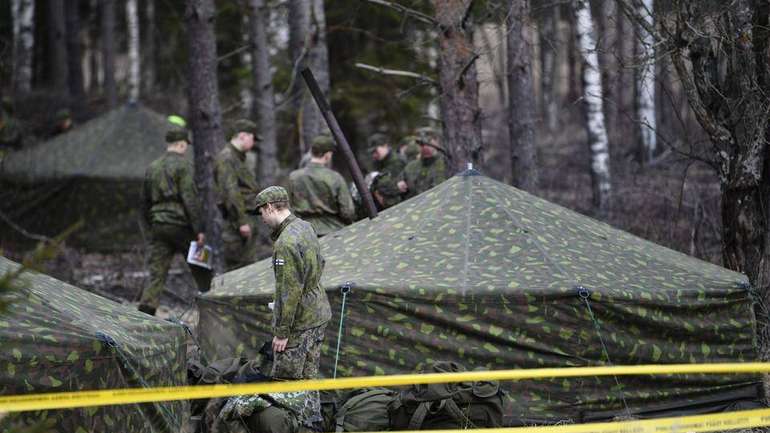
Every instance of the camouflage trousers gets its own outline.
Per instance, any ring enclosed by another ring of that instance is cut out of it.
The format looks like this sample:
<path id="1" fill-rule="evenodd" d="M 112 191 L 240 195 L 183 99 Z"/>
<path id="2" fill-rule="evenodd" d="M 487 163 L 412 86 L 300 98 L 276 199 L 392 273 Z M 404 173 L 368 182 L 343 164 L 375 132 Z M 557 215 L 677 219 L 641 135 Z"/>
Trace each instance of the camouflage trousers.
<path id="1" fill-rule="evenodd" d="M 149 260 L 150 284 L 143 291 L 140 303 L 155 308 L 159 306 L 160 296 L 165 287 L 167 276 L 174 254 L 180 253 L 186 258 L 190 242 L 196 237 L 189 228 L 166 224 L 156 224 L 151 227 L 150 256 Z M 198 289 L 205 292 L 209 289 L 212 276 L 210 271 L 197 266 L 188 265 Z"/>
<path id="2" fill-rule="evenodd" d="M 256 219 L 252 218 L 254 220 L 249 223 L 252 233 L 250 238 L 245 239 L 241 236 L 236 222 L 231 221 L 227 221 L 223 224 L 222 233 L 226 270 L 228 271 L 249 265 L 257 261 L 257 228 Z"/>
<path id="3" fill-rule="evenodd" d="M 300 332 L 296 337 L 290 337 L 291 347 L 287 347 L 283 352 L 274 354 L 272 377 L 279 379 L 313 379 L 318 378 L 320 361 L 321 347 L 323 341 L 326 324 Z M 320 395 L 318 391 L 311 391 L 311 396 L 305 400 L 306 407 L 300 411 L 300 422 L 308 427 L 319 428 L 323 422 L 321 411 Z"/>

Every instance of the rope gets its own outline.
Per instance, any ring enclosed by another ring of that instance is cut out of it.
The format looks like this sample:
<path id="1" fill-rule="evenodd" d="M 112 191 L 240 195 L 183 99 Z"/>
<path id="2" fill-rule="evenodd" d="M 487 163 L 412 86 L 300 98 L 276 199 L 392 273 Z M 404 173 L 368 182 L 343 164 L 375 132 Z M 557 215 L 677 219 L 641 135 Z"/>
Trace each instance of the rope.
<path id="1" fill-rule="evenodd" d="M 583 300 L 589 313 L 591 319 L 595 326 L 596 332 L 602 347 L 603 354 L 608 363 L 611 367 L 613 364 L 610 358 L 608 351 L 601 333 L 600 325 L 594 315 L 589 301 L 591 293 L 590 290 L 582 286 L 577 286 L 576 289 L 577 289 L 579 298 Z M 631 415 L 623 390 L 619 382 L 617 375 L 612 375 L 618 387 L 620 397 L 626 411 L 626 415 L 630 417 Z"/>
<path id="2" fill-rule="evenodd" d="M 340 287 L 340 291 L 342 295 L 341 309 L 336 347 L 334 367 L 333 374 L 333 378 L 336 379 L 337 375 L 337 370 L 339 358 L 343 326 L 345 315 L 346 298 L 348 293 L 350 292 L 352 283 L 347 281 L 343 286 Z"/>

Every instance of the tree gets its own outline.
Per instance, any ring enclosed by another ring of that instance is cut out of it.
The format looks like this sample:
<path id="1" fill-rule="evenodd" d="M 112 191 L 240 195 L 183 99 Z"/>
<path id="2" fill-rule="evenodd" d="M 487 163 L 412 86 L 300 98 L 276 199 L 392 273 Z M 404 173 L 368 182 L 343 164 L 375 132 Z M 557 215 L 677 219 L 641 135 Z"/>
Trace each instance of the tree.
<path id="1" fill-rule="evenodd" d="M 559 61 L 561 56 L 559 54 L 563 51 L 559 28 L 561 17 L 561 6 L 557 4 L 547 9 L 544 13 L 543 22 L 539 34 L 540 38 L 541 68 L 541 108 L 546 128 L 550 133 L 557 130 L 558 101 Z"/>
<path id="2" fill-rule="evenodd" d="M 104 87 L 107 104 L 110 109 L 114 108 L 117 104 L 117 92 L 115 78 L 115 0 L 104 0 L 100 3 L 101 11 L 102 51 L 104 78 Z"/>
<path id="3" fill-rule="evenodd" d="M 34 38 L 34 14 L 35 4 L 34 0 L 13 0 L 12 4 L 13 34 L 14 39 L 13 52 L 13 84 L 15 96 L 21 96 L 30 92 L 32 85 L 32 69 Z"/>
<path id="4" fill-rule="evenodd" d="M 257 177 L 263 185 L 272 185 L 276 183 L 278 168 L 276 137 L 276 123 L 274 93 L 272 81 L 272 74 L 270 69 L 269 50 L 266 30 L 268 26 L 269 10 L 265 0 L 249 0 L 250 23 L 249 28 L 249 38 L 251 53 L 253 90 L 252 117 L 256 119 L 263 140 L 259 143 L 259 153 Z"/>
<path id="5" fill-rule="evenodd" d="M 289 52 L 293 69 L 293 88 L 291 92 L 292 97 L 296 98 L 295 107 L 297 114 L 298 135 L 301 153 L 308 152 L 313 138 L 321 131 L 322 125 L 321 113 L 306 88 L 299 74 L 302 69 L 309 67 L 313 72 L 324 95 L 328 98 L 330 86 L 328 56 L 328 50 L 326 42 L 326 30 L 324 4 L 323 0 L 289 0 Z"/>
<path id="6" fill-rule="evenodd" d="M 599 216 L 607 216 L 610 210 L 611 200 L 611 184 L 609 146 L 603 111 L 603 94 L 601 74 L 597 55 L 593 21 L 587 0 L 579 0 L 574 3 L 576 19 L 576 31 L 579 51 L 583 60 L 582 74 L 583 110 L 588 141 L 591 158 L 591 171 L 593 198 L 593 205 Z"/>
<path id="7" fill-rule="evenodd" d="M 47 0 L 46 5 L 48 28 L 48 45 L 51 58 L 49 63 L 51 70 L 52 84 L 54 89 L 63 90 L 68 94 L 68 82 L 69 84 L 68 72 L 66 34 L 66 29 L 64 0 Z"/>
<path id="8" fill-rule="evenodd" d="M 637 7 L 639 16 L 644 18 L 645 26 L 638 25 L 637 51 L 640 59 L 635 81 L 636 103 L 635 111 L 639 124 L 639 140 L 641 159 L 643 163 L 651 161 L 655 154 L 657 146 L 656 133 L 655 84 L 655 61 L 654 38 L 652 34 L 645 29 L 654 27 L 653 0 L 640 0 Z"/>
<path id="9" fill-rule="evenodd" d="M 144 0 L 144 6 L 146 28 L 142 36 L 142 52 L 143 56 L 141 61 L 142 69 L 142 76 L 141 81 L 145 92 L 151 93 L 155 87 L 156 75 L 156 17 L 155 0 Z"/>
<path id="10" fill-rule="evenodd" d="M 219 103 L 217 75 L 217 54 L 214 29 L 215 10 L 213 0 L 188 0 L 185 18 L 188 40 L 188 52 L 196 55 L 189 55 L 189 81 L 188 85 L 190 114 L 194 143 L 195 177 L 202 203 L 207 241 L 212 247 L 213 255 L 214 272 L 218 274 L 224 272 L 224 260 L 221 233 L 221 223 L 222 219 L 216 204 L 213 165 L 213 161 L 218 149 L 224 138 L 221 120 L 221 109 Z"/>
<path id="11" fill-rule="evenodd" d="M 137 5 L 137 0 L 126 0 L 125 6 L 126 10 L 128 50 L 128 85 L 129 102 L 134 103 L 138 101 L 139 97 L 141 80 L 140 77 L 140 59 L 139 50 L 140 40 L 139 19 Z"/>
<path id="12" fill-rule="evenodd" d="M 474 49 L 472 33 L 471 0 L 432 0 L 435 21 L 439 28 L 439 62 L 438 66 L 440 91 L 439 102 L 444 131 L 444 144 L 449 153 L 453 170 L 458 171 L 463 170 L 468 162 L 477 166 L 481 159 L 482 147 L 480 112 L 478 104 L 478 85 L 475 62 L 478 56 Z"/>
<path id="13" fill-rule="evenodd" d="M 511 147 L 513 186 L 532 192 L 537 186 L 538 178 L 534 125 L 535 121 L 534 94 L 532 75 L 532 55 L 531 30 L 529 0 L 512 1 L 511 10 L 507 15 L 507 53 L 508 69 L 507 73 L 508 83 L 509 124 Z"/>
<path id="14" fill-rule="evenodd" d="M 81 112 L 85 109 L 85 93 L 82 66 L 82 53 L 79 35 L 81 29 L 80 20 L 80 12 L 77 1 L 66 2 L 65 15 L 66 13 L 66 31 L 67 55 L 66 59 L 68 67 L 68 83 L 69 93 L 73 100 L 72 104 L 76 111 Z"/>

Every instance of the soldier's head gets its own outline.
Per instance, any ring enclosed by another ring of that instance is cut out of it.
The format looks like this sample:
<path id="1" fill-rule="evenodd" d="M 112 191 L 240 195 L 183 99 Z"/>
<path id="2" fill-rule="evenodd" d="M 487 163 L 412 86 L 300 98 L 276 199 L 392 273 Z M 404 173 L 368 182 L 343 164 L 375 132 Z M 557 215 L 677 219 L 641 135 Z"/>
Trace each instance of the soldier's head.
<path id="1" fill-rule="evenodd" d="M 416 141 L 420 148 L 420 158 L 427 159 L 434 157 L 437 151 L 442 150 L 439 140 L 439 135 L 432 127 L 424 127 L 416 130 Z"/>
<path id="2" fill-rule="evenodd" d="M 56 127 L 61 131 L 66 131 L 70 129 L 72 125 L 72 120 L 71 113 L 68 109 L 64 108 L 59 110 L 55 114 L 55 119 Z"/>
<path id="3" fill-rule="evenodd" d="M 270 227 L 276 227 L 281 224 L 286 217 L 290 214 L 289 203 L 289 197 L 287 191 L 283 187 L 277 186 L 271 186 L 262 190 L 256 197 L 256 206 L 264 223 Z"/>
<path id="4" fill-rule="evenodd" d="M 374 161 L 381 161 L 388 157 L 391 150 L 391 140 L 389 136 L 383 133 L 379 132 L 371 135 L 367 142 L 369 153 L 371 154 Z"/>
<path id="5" fill-rule="evenodd" d="M 238 119 L 230 126 L 228 136 L 231 142 L 235 147 L 244 152 L 250 151 L 254 146 L 256 141 L 261 141 L 262 139 L 257 130 L 257 125 L 253 122 L 247 119 Z"/>
<path id="6" fill-rule="evenodd" d="M 167 117 L 168 127 L 165 135 L 165 139 L 168 151 L 184 154 L 191 143 L 189 133 L 186 127 L 186 121 L 181 116 L 175 115 L 171 115 Z"/>
<path id="7" fill-rule="evenodd" d="M 410 135 L 405 137 L 400 141 L 399 146 L 399 152 L 405 161 L 410 161 L 418 158 L 420 153 L 420 148 L 416 140 L 416 136 Z"/>
<path id="8" fill-rule="evenodd" d="M 311 147 L 311 155 L 316 162 L 321 162 L 328 165 L 331 161 L 333 153 L 335 149 L 335 143 L 331 136 L 327 134 L 321 134 L 314 137 Z"/>

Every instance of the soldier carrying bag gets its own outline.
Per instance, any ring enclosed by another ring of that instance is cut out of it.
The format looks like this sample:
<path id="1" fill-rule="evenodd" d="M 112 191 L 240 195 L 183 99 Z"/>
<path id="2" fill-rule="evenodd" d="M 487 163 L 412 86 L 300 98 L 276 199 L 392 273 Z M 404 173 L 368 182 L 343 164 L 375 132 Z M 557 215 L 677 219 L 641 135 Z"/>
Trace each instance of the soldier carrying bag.
<path id="1" fill-rule="evenodd" d="M 400 392 L 389 408 L 391 423 L 394 430 L 417 430 L 487 428 L 502 426 L 503 410 L 503 395 L 498 382 L 479 381 L 458 383 L 415 385 Z M 427 367 L 423 372 L 430 373 L 461 372 L 467 370 L 459 363 L 438 361 Z"/>

